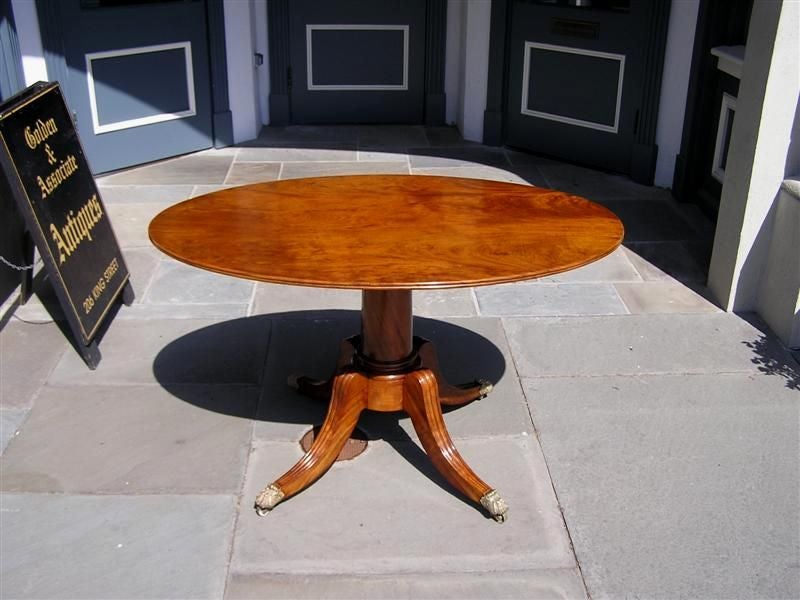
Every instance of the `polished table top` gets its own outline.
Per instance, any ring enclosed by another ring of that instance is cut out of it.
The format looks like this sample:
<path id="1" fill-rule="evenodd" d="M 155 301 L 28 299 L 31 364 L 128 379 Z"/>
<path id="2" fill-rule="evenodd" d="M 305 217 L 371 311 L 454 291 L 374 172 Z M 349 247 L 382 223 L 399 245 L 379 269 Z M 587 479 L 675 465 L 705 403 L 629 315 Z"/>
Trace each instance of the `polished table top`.
<path id="1" fill-rule="evenodd" d="M 161 251 L 183 262 L 215 272 L 259 281 L 310 286 L 375 290 L 448 288 L 509 282 L 548 275 L 582 266 L 610 253 L 622 242 L 623 224 L 610 210 L 582 198 L 549 189 L 485 180 L 413 175 L 362 175 L 276 181 L 226 189 L 182 202 L 163 211 L 150 223 L 150 238 Z"/>

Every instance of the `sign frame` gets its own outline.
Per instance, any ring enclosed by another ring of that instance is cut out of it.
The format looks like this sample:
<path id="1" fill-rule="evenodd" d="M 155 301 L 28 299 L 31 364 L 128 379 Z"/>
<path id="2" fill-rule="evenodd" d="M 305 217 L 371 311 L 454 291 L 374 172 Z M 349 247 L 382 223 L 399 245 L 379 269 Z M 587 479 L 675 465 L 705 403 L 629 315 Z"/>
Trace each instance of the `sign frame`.
<path id="1" fill-rule="evenodd" d="M 76 348 L 90 369 L 95 369 L 101 359 L 97 339 L 108 324 L 108 318 L 119 298 L 128 306 L 134 301 L 134 294 L 128 269 L 84 153 L 71 112 L 66 104 L 58 82 L 38 82 L 0 105 L 0 175 L 4 176 L 41 258 L 75 341 Z M 51 113 L 32 121 L 38 106 L 51 108 L 59 118 L 58 122 Z M 13 130 L 15 114 L 20 119 L 27 115 L 26 128 Z M 15 156 L 20 147 L 26 151 L 26 156 Z"/>

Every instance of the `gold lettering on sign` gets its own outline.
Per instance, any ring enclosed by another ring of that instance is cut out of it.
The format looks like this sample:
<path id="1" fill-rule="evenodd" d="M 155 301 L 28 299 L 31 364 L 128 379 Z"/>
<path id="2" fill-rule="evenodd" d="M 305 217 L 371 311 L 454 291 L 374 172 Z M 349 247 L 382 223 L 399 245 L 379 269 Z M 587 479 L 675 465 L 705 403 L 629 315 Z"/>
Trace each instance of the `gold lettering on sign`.
<path id="1" fill-rule="evenodd" d="M 96 194 L 94 194 L 79 210 L 77 215 L 70 211 L 66 221 L 60 229 L 54 224 L 50 223 L 50 232 L 59 252 L 59 264 L 63 264 L 75 251 L 81 242 L 85 239 L 93 241 L 91 232 L 95 225 L 101 220 L 103 213 L 102 208 Z"/>
<path id="2" fill-rule="evenodd" d="M 58 131 L 55 119 L 51 118 L 44 121 L 38 118 L 33 128 L 27 125 L 24 130 L 24 136 L 26 144 L 30 149 L 34 150 L 47 139 Z"/>
<path id="3" fill-rule="evenodd" d="M 74 155 L 69 155 L 66 159 L 61 161 L 58 167 L 43 179 L 40 175 L 36 177 L 37 182 L 41 190 L 43 199 L 50 195 L 65 181 L 78 170 L 77 160 Z"/>

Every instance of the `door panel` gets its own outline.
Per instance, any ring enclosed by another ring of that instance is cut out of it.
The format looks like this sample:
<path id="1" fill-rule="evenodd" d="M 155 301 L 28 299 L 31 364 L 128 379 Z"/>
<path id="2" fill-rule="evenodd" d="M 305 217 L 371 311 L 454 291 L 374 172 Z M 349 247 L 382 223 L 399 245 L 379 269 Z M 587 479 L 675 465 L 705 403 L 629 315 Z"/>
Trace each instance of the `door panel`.
<path id="1" fill-rule="evenodd" d="M 307 76 L 307 90 L 408 90 L 408 43 L 409 25 L 315 25 L 307 24 L 306 29 Z M 375 54 L 366 62 L 363 57 Z M 374 52 L 379 47 L 380 53 Z"/>
<path id="2" fill-rule="evenodd" d="M 183 0 L 155 2 L 70 0 L 62 3 L 60 8 L 65 26 L 63 31 L 68 80 L 64 89 L 68 103 L 76 117 L 79 134 L 93 172 L 99 173 L 210 147 L 212 143 L 211 106 L 205 7 L 203 2 Z"/>
<path id="3" fill-rule="evenodd" d="M 632 152 L 642 94 L 643 69 L 646 50 L 646 2 L 596 2 L 587 7 L 577 7 L 555 2 L 515 0 L 512 7 L 511 42 L 510 46 L 507 143 L 536 152 L 619 172 L 630 173 Z"/>
<path id="4" fill-rule="evenodd" d="M 426 4 L 424 0 L 383 0 L 379 2 L 365 2 L 357 0 L 293 0 L 290 4 L 291 121 L 295 123 L 422 123 L 424 116 L 424 85 Z"/>
<path id="5" fill-rule="evenodd" d="M 96 133 L 103 133 L 155 122 L 159 122 L 196 115 L 196 107 L 191 72 L 191 45 L 187 42 L 175 44 L 152 46 L 132 50 L 92 53 L 86 55 L 90 100 L 93 122 L 93 128 Z"/>
<path id="6" fill-rule="evenodd" d="M 625 55 L 604 53 L 563 46 L 526 42 L 524 58 L 521 114 L 613 133 L 618 131 L 621 93 L 624 76 Z M 575 98 L 592 98 L 592 102 L 576 101 Z M 581 73 L 582 77 L 576 78 L 575 73 Z"/>

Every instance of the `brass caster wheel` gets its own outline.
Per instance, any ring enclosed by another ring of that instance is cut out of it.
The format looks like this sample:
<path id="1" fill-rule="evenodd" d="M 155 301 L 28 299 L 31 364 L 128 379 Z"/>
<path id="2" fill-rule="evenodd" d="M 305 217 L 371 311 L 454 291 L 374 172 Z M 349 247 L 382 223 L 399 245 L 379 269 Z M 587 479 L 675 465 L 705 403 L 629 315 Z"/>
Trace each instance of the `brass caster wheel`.
<path id="1" fill-rule="evenodd" d="M 275 484 L 270 484 L 262 490 L 255 500 L 255 505 L 254 507 L 258 515 L 263 517 L 279 503 L 285 496 L 284 492 Z"/>
<path id="2" fill-rule="evenodd" d="M 506 517 L 508 510 L 508 506 L 496 490 L 491 490 L 480 499 L 480 504 L 486 509 L 496 522 L 503 523 L 506 521 Z"/>
<path id="3" fill-rule="evenodd" d="M 482 379 L 478 379 L 476 382 L 477 385 L 480 385 L 479 395 L 478 400 L 481 400 L 487 397 L 489 393 L 493 390 L 493 384 L 487 380 Z"/>

